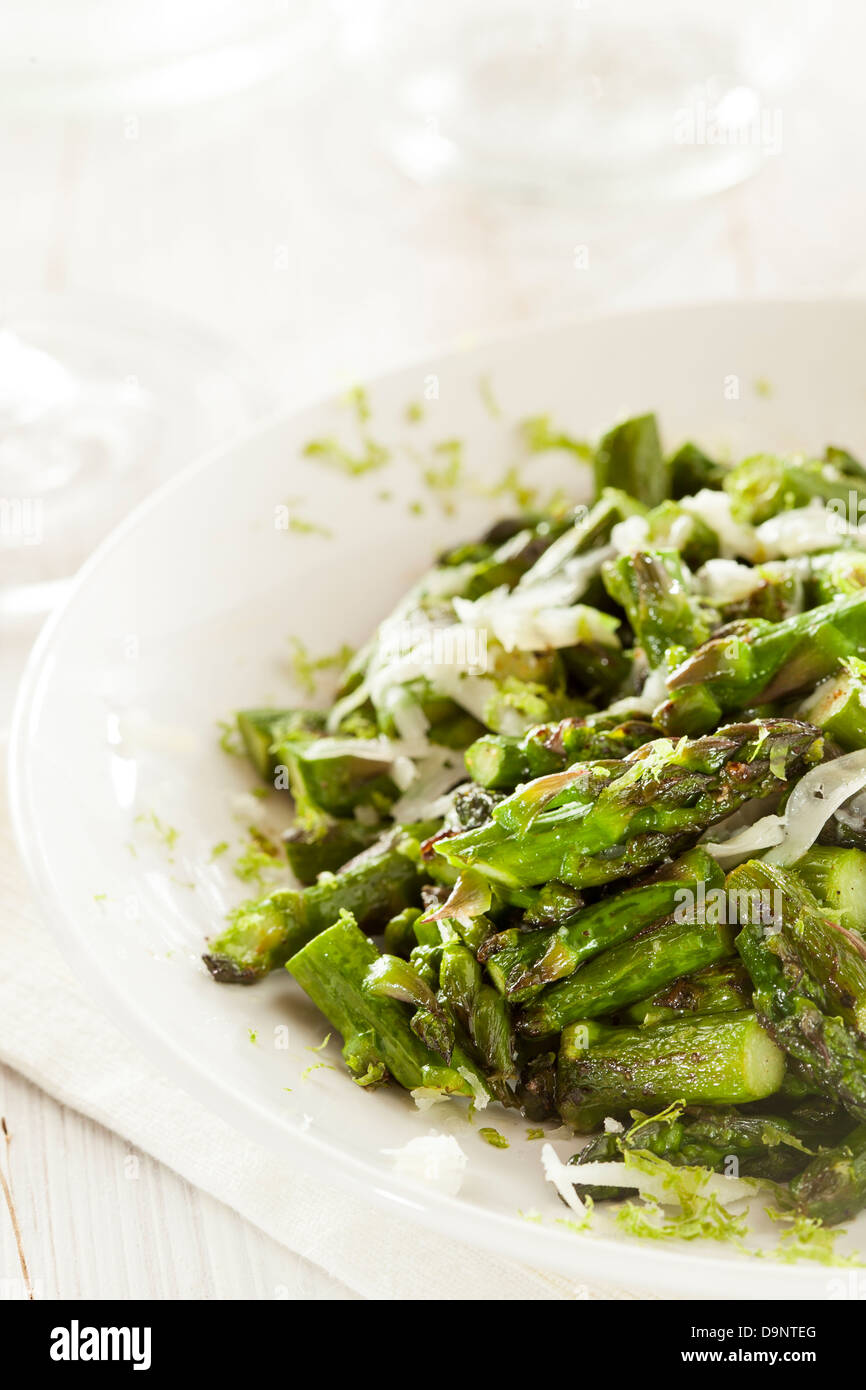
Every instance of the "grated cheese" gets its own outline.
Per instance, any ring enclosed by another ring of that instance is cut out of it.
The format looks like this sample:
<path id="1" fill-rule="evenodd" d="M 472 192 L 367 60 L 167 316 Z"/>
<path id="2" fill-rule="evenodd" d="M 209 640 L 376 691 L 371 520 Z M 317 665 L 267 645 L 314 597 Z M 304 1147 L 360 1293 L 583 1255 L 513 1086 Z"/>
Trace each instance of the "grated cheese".
<path id="1" fill-rule="evenodd" d="M 764 582 L 761 576 L 755 569 L 730 559 L 719 558 L 709 560 L 695 575 L 696 585 L 699 592 L 714 602 L 724 604 L 742 601 L 761 588 Z"/>
<path id="2" fill-rule="evenodd" d="M 456 1196 L 462 1185 L 468 1157 L 454 1137 L 431 1131 L 428 1135 L 415 1137 L 398 1149 L 386 1149 L 381 1152 L 393 1159 L 395 1171 L 399 1174 L 425 1183 L 446 1195 Z"/>
<path id="3" fill-rule="evenodd" d="M 836 512 L 816 501 L 805 507 L 782 512 L 766 521 L 756 529 L 757 552 L 762 559 L 788 558 L 822 550 L 838 548 L 843 537 L 857 537 L 862 535 Z"/>
<path id="4" fill-rule="evenodd" d="M 731 500 L 726 493 L 709 489 L 702 489 L 696 495 L 680 498 L 680 506 L 686 511 L 704 521 L 717 534 L 723 558 L 742 557 L 753 560 L 757 552 L 757 544 L 753 529 L 738 522 L 732 514 Z"/>
<path id="5" fill-rule="evenodd" d="M 866 749 L 861 749 L 811 769 L 795 786 L 781 815 L 767 815 L 729 837 L 713 842 L 702 842 L 705 849 L 720 861 L 763 855 L 767 862 L 783 866 L 794 863 L 813 845 L 825 824 L 842 805 L 866 786 Z M 717 834 L 725 829 L 723 822 L 714 828 Z"/>

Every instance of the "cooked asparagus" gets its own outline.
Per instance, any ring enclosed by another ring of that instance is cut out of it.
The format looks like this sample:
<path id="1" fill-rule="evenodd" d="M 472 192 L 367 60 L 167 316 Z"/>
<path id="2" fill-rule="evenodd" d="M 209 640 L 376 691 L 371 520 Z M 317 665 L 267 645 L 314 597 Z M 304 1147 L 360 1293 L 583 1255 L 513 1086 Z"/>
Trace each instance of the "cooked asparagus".
<path id="1" fill-rule="evenodd" d="M 521 736 L 485 735 L 469 746 L 465 756 L 467 770 L 474 781 L 487 789 L 512 790 L 525 781 L 565 769 L 577 762 L 617 759 L 659 736 L 661 731 L 637 712 L 630 719 L 620 710 L 561 720 L 557 724 L 536 725 Z"/>
<path id="2" fill-rule="evenodd" d="M 227 928 L 211 944 L 203 959 L 214 978 L 222 982 L 250 984 L 281 965 L 302 946 L 335 921 L 341 910 L 351 911 L 366 930 L 385 923 L 391 916 L 418 901 L 420 885 L 418 840 L 410 834 L 396 833 L 348 863 L 338 875 L 324 874 L 312 885 L 302 890 L 280 889 L 258 902 L 244 904 L 233 915 Z"/>
<path id="3" fill-rule="evenodd" d="M 809 690 L 837 669 L 843 658 L 866 656 L 866 594 L 860 593 L 820 606 L 775 624 L 757 619 L 733 623 L 718 632 L 681 662 L 667 679 L 668 690 L 674 697 L 698 685 L 714 698 L 722 712 L 730 713 L 758 703 L 776 701 Z M 676 710 L 655 714 L 669 728 Z"/>
<path id="4" fill-rule="evenodd" d="M 634 1107 L 653 1112 L 671 1103 L 728 1105 L 765 1099 L 779 1089 L 785 1072 L 784 1055 L 750 1011 L 685 1018 L 643 1029 L 593 1027 L 592 1023 L 574 1022 L 564 1030 L 560 1045 L 557 1075 L 557 1102 L 562 1118 L 578 1132 L 590 1132 L 607 1116 L 622 1116 Z"/>
<path id="5" fill-rule="evenodd" d="M 653 415 L 619 423 L 592 452 L 544 418 L 526 423 L 523 439 L 533 453 L 561 446 L 594 466 L 596 500 L 588 509 L 560 496 L 443 553 L 345 666 L 329 710 L 271 706 L 240 711 L 237 726 L 254 771 L 295 806 L 284 849 L 295 882 L 235 910 L 204 958 L 216 979 L 250 984 L 283 963 L 343 1036 L 346 1065 L 364 1087 L 390 1080 L 417 1093 L 419 1104 L 449 1096 L 513 1106 L 586 1134 L 638 1107 L 631 1129 L 608 1124 L 579 1157 L 622 1161 L 623 1183 L 587 1195 L 627 1195 L 629 1155 L 769 1179 L 779 1206 L 830 1225 L 866 1207 L 866 766 L 866 558 L 858 519 L 866 493 L 865 469 L 845 450 L 829 447 L 822 459 L 760 455 L 728 467 L 692 442 L 665 454 Z M 723 877 L 739 846 L 779 837 L 766 861 L 750 860 Z M 384 932 L 381 954 L 365 932 Z"/>
<path id="6" fill-rule="evenodd" d="M 729 726 L 697 740 L 658 740 L 627 756 L 617 765 L 589 763 L 576 766 L 561 785 L 554 779 L 538 779 L 496 807 L 490 825 L 437 841 L 436 850 L 453 866 L 474 868 L 496 883 L 518 888 L 558 879 L 578 887 L 597 885 L 635 874 L 692 844 L 704 830 L 751 799 L 763 797 L 796 781 L 822 754 L 822 742 L 814 727 L 795 721 L 773 719 Z M 521 830 L 506 830 L 503 824 L 518 825 L 524 820 Z"/>
<path id="7" fill-rule="evenodd" d="M 862 1030 L 866 1023 L 866 945 L 859 936 L 838 926 L 820 907 L 811 893 L 794 876 L 770 865 L 751 861 L 735 869 L 727 879 L 728 895 L 735 894 L 742 927 L 735 943 L 754 983 L 754 1006 L 761 1021 L 778 1044 L 797 1062 L 802 1075 L 819 1089 L 838 1100 L 855 1118 L 866 1120 L 866 1042 Z"/>
<path id="8" fill-rule="evenodd" d="M 320 933 L 287 962 L 287 968 L 344 1038 L 343 1055 L 354 1078 L 364 1085 L 377 1084 L 391 1076 L 407 1089 L 422 1087 L 474 1098 L 476 1089 L 457 1068 L 444 1065 L 440 1056 L 429 1049 L 410 1028 L 407 1014 L 398 1002 L 377 990 L 374 970 L 381 957 L 348 913 L 344 912 L 339 921 Z M 454 1050 L 454 1060 L 467 1071 L 471 1068 L 471 1061 Z"/>
<path id="9" fill-rule="evenodd" d="M 714 858 L 698 847 L 660 869 L 643 884 L 630 887 L 572 914 L 554 931 L 523 931 L 510 929 L 486 940 L 481 955 L 491 976 L 511 1001 L 525 1001 L 546 985 L 570 976 L 581 963 L 630 938 L 649 926 L 694 902 L 700 892 L 720 888 L 725 878 Z"/>
<path id="10" fill-rule="evenodd" d="M 817 1219 L 828 1225 L 834 1225 L 852 1218 L 866 1206 L 866 1125 L 860 1125 L 838 1146 L 816 1156 L 790 1184 L 790 1196 L 793 1206 L 801 1215 Z"/>
<path id="11" fill-rule="evenodd" d="M 586 963 L 565 980 L 547 987 L 521 1011 L 518 1020 L 519 1031 L 530 1036 L 556 1034 L 577 1020 L 615 1014 L 650 990 L 660 989 L 683 975 L 723 960 L 732 953 L 733 930 L 724 923 L 668 919 L 644 929 L 629 941 L 610 948 Z"/>

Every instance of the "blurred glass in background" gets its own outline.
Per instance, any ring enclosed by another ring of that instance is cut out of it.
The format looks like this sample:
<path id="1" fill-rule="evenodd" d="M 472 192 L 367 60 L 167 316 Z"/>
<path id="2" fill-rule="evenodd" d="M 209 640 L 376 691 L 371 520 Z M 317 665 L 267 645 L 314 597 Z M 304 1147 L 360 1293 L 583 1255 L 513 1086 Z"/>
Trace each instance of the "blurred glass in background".
<path id="1" fill-rule="evenodd" d="M 532 274 L 551 281 L 551 245 L 564 261 L 581 251 L 586 228 L 603 226 L 612 282 L 624 260 L 650 254 L 650 213 L 664 204 L 713 193 L 745 179 L 779 151 L 782 136 L 779 94 L 794 80 L 822 10 L 802 0 L 712 3 L 705 0 L 252 0 L 5 0 L 0 37 L 0 109 L 10 158 L 5 190 L 14 199 L 15 180 L 38 210 L 29 150 L 60 150 L 42 170 L 62 188 L 61 211 L 72 204 L 77 159 L 88 138 L 115 131 L 104 167 L 94 159 L 91 180 L 104 178 L 104 271 L 86 297 L 61 273 L 34 298 L 0 276 L 0 616 L 40 614 L 55 602 L 63 582 L 112 525 L 153 486 L 275 405 L 267 361 L 276 355 L 264 332 L 256 362 L 244 357 L 230 337 L 224 291 L 237 237 L 268 217 L 289 227 L 275 257 L 299 268 L 295 284 L 335 346 L 350 312 L 337 260 L 343 216 L 398 254 L 419 225 L 431 221 L 440 245 L 475 226 L 522 266 L 522 294 L 532 303 Z M 197 255 L 210 269 L 210 326 L 186 318 L 171 199 L 185 205 L 182 173 L 199 161 L 212 180 L 196 184 L 210 241 Z M 116 288 L 112 252 L 149 235 L 151 222 L 163 239 L 148 250 L 161 303 L 182 305 L 179 311 L 142 307 Z M 304 259 L 324 224 L 336 250 L 312 289 Z M 145 122 L 149 137 L 145 161 L 119 160 L 118 143 Z M 109 180 L 119 168 L 135 198 L 140 225 L 132 227 Z M 226 186 L 250 222 L 221 222 Z M 263 303 L 249 303 L 250 324 L 267 322 Z M 304 319 L 286 304 L 305 354 Z M 405 267 L 387 291 L 398 300 L 408 278 Z M 431 253 L 421 242 L 414 252 L 426 271 Z M 431 299 L 441 295 L 448 269 L 441 269 Z M 639 237 L 630 210 L 643 206 Z"/>
<path id="2" fill-rule="evenodd" d="M 741 181 L 781 147 L 781 113 L 772 103 L 797 72 L 811 30 L 820 17 L 818 7 L 772 0 L 730 0 L 724 5 L 693 0 L 510 0 L 351 0 L 342 7 L 344 49 L 364 73 L 386 142 L 402 170 L 420 182 L 457 180 L 524 197 L 553 200 L 683 198 L 715 192 Z"/>

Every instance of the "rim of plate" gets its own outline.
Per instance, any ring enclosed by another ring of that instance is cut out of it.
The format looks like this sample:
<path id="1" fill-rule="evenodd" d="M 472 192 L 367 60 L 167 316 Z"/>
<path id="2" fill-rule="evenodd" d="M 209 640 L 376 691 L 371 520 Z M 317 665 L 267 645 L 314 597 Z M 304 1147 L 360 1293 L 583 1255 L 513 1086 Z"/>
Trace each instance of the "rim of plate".
<path id="1" fill-rule="evenodd" d="M 326 1158 L 339 1185 L 381 1208 L 449 1236 L 459 1244 L 474 1244 L 508 1258 L 574 1277 L 581 1275 L 642 1290 L 679 1291 L 684 1299 L 702 1294 L 743 1298 L 744 1275 L 751 1284 L 759 1274 L 773 1271 L 773 1284 L 764 1297 L 828 1298 L 827 1284 L 834 1266 L 794 1267 L 754 1255 L 720 1258 L 697 1248 L 692 1252 L 600 1236 L 577 1242 L 574 1235 L 530 1225 L 516 1217 L 484 1209 L 398 1177 L 314 1135 L 275 1119 L 261 1103 L 228 1093 L 208 1070 L 204 1059 L 178 1049 L 142 1004 L 122 992 L 88 946 L 88 936 L 66 905 L 41 836 L 28 773 L 27 722 L 41 687 L 52 676 L 50 659 L 54 636 L 106 557 L 170 497 L 224 457 L 245 450 L 251 442 L 302 411 L 336 401 L 337 391 L 270 412 L 247 432 L 191 461 L 146 497 L 99 544 L 74 577 L 67 593 L 39 632 L 18 686 L 9 737 L 8 794 L 14 837 L 42 918 L 74 972 L 116 1026 L 142 1048 L 144 1055 L 232 1127 L 274 1152 L 291 1154 L 308 1174 L 326 1183 L 316 1158 Z M 542 323 L 484 337 L 467 349 L 445 348 L 370 378 L 370 387 L 426 365 L 472 360 L 496 348 L 579 331 L 601 321 L 623 323 L 650 317 L 686 318 L 713 314 L 819 312 L 866 316 L 866 298 L 754 297 L 683 304 L 657 304 L 634 310 L 548 318 Z"/>

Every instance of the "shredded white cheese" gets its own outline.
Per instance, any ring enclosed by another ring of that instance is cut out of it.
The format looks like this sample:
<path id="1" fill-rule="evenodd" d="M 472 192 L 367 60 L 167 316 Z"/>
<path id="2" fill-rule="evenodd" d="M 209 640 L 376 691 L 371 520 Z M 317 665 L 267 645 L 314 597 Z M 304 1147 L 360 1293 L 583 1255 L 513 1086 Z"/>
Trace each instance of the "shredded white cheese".
<path id="1" fill-rule="evenodd" d="M 732 866 L 733 862 L 755 857 L 781 843 L 785 836 L 785 818 L 774 814 L 770 814 L 719 841 L 709 842 L 701 841 L 702 845 L 717 861 Z M 714 828 L 717 832 L 723 828 L 723 824 Z"/>
<path id="2" fill-rule="evenodd" d="M 400 741 L 387 739 L 383 736 L 377 739 L 323 738 L 313 740 L 304 746 L 304 757 L 308 762 L 344 757 L 354 757 L 389 764 L 399 757 L 415 757 L 423 755 L 427 750 L 426 740 Z"/>
<path id="3" fill-rule="evenodd" d="M 779 513 L 756 528 L 757 553 L 762 559 L 787 558 L 838 547 L 843 537 L 861 537 L 860 533 L 837 512 L 816 501 L 805 507 Z"/>
<path id="4" fill-rule="evenodd" d="M 542 1162 L 547 1180 L 552 1182 L 572 1210 L 582 1215 L 586 1209 L 574 1191 L 574 1185 L 608 1186 L 629 1188 L 663 1205 L 680 1205 L 679 1197 L 675 1187 L 669 1186 L 664 1173 L 646 1172 L 637 1167 L 614 1161 L 595 1161 L 579 1165 L 565 1165 L 557 1156 L 551 1145 L 545 1144 L 542 1153 Z M 758 1186 L 755 1182 L 700 1170 L 695 1177 L 700 1192 L 708 1196 L 715 1196 L 724 1206 L 747 1200 L 754 1196 Z M 686 1170 L 681 1170 L 682 1178 L 686 1179 Z"/>
<path id="5" fill-rule="evenodd" d="M 481 1110 L 487 1107 L 490 1097 L 477 1075 L 464 1067 L 458 1067 L 457 1070 L 473 1091 L 473 1102 L 476 1109 Z"/>
<path id="6" fill-rule="evenodd" d="M 569 563 L 569 573 L 573 581 L 587 583 L 599 570 L 603 561 L 613 554 L 612 546 L 598 547 L 572 559 L 573 553 L 582 538 L 582 527 L 578 524 L 558 538 L 544 551 L 536 562 L 519 580 L 518 588 L 532 587 L 550 578 Z"/>
<path id="7" fill-rule="evenodd" d="M 645 518 L 639 515 L 633 515 L 616 524 L 611 530 L 611 543 L 618 554 L 630 554 L 640 550 L 646 545 L 649 532 L 649 525 Z"/>
<path id="8" fill-rule="evenodd" d="M 866 749 L 861 749 L 811 769 L 795 786 L 782 815 L 767 815 L 729 837 L 713 842 L 702 842 L 705 849 L 721 862 L 763 855 L 767 862 L 783 866 L 793 864 L 813 845 L 824 825 L 843 804 L 866 786 Z M 725 822 L 714 828 L 717 835 Z"/>
<path id="9" fill-rule="evenodd" d="M 754 569 L 731 559 L 718 558 L 707 561 L 695 575 L 696 587 L 701 594 L 716 603 L 725 604 L 742 601 L 761 588 L 764 582 L 760 574 Z"/>
<path id="10" fill-rule="evenodd" d="M 398 1149 L 386 1149 L 381 1152 L 393 1159 L 395 1171 L 402 1176 L 428 1184 L 446 1195 L 456 1196 L 462 1184 L 467 1162 L 467 1156 L 456 1139 L 452 1136 L 431 1131 L 428 1135 L 415 1137 Z"/>
<path id="11" fill-rule="evenodd" d="M 563 561 L 551 572 L 538 573 L 536 566 L 526 574 L 514 590 L 503 585 L 473 601 L 455 596 L 452 607 L 465 629 L 489 634 L 507 650 L 546 650 L 585 641 L 618 647 L 617 620 L 590 607 L 574 605 L 612 550 L 606 546 Z"/>
<path id="12" fill-rule="evenodd" d="M 418 1110 L 423 1113 L 438 1104 L 446 1103 L 452 1098 L 450 1094 L 439 1088 L 422 1086 L 412 1090 L 410 1094 Z"/>
<path id="13" fill-rule="evenodd" d="M 679 505 L 686 511 L 704 521 L 718 536 L 722 555 L 727 558 L 743 557 L 753 561 L 757 551 L 757 544 L 753 528 L 740 523 L 732 515 L 731 500 L 725 492 L 702 488 L 696 495 L 683 497 Z"/>
<path id="14" fill-rule="evenodd" d="M 568 1165 L 562 1163 L 551 1144 L 545 1142 L 540 1155 L 546 1181 L 551 1182 L 568 1207 L 579 1217 L 586 1217 L 586 1207 L 575 1191 L 575 1183 L 585 1184 L 586 1179 L 582 1176 L 578 1176 L 576 1166 L 572 1165 L 570 1174 Z"/>
<path id="15" fill-rule="evenodd" d="M 785 827 L 783 839 L 765 855 L 767 862 L 782 865 L 789 865 L 801 857 L 814 843 L 827 820 L 851 797 L 866 786 L 866 749 L 860 749 L 812 769 L 796 785 L 787 803 L 784 815 Z"/>
<path id="16" fill-rule="evenodd" d="M 413 765 L 413 776 L 403 794 L 391 809 L 391 815 L 396 822 L 403 824 L 433 817 L 446 809 L 449 804 L 445 794 L 466 777 L 461 755 L 453 750 L 431 745 L 429 753 Z"/>

